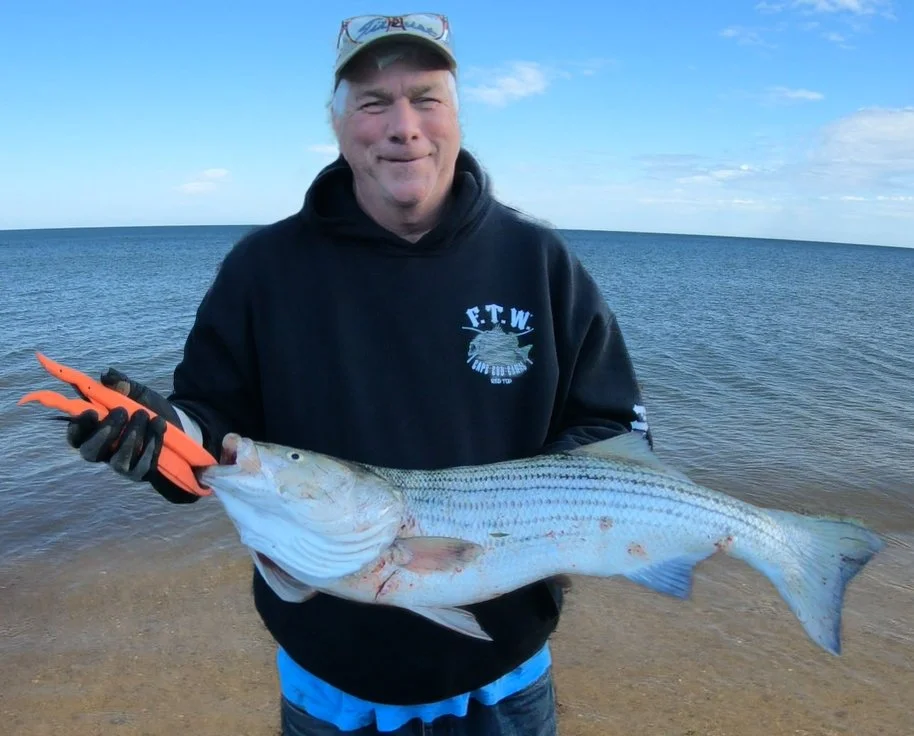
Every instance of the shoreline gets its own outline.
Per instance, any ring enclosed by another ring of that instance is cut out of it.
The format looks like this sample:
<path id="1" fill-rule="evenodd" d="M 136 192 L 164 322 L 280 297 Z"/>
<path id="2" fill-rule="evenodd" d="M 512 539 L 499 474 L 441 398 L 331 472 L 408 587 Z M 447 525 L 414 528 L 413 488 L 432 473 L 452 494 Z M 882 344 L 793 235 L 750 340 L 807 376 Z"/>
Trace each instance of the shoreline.
<path id="1" fill-rule="evenodd" d="M 712 558 L 698 567 L 691 601 L 671 599 L 625 581 L 574 579 L 562 622 L 552 641 L 561 733 L 582 736 L 614 734 L 663 734 L 696 736 L 798 734 L 903 734 L 909 731 L 914 699 L 914 586 L 907 582 L 914 559 L 914 544 L 894 541 L 851 583 L 844 606 L 844 655 L 836 658 L 812 646 L 769 582 L 736 559 Z M 247 552 L 236 543 L 214 550 L 213 543 L 232 531 L 227 524 L 221 531 L 149 548 L 100 547 L 72 557 L 0 567 L 0 653 L 0 716 L 14 734 L 208 734 L 238 733 L 275 736 L 279 731 L 275 647 L 255 613 L 250 593 L 251 562 Z"/>

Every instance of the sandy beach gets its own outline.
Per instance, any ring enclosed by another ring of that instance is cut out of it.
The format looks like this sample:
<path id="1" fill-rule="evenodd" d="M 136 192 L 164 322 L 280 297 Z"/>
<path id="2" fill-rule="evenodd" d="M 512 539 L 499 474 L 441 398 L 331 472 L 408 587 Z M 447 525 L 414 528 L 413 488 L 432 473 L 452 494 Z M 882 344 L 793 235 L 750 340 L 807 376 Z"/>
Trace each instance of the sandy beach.
<path id="1" fill-rule="evenodd" d="M 913 553 L 909 542 L 894 542 L 851 586 L 845 611 L 843 656 L 835 658 L 813 647 L 768 582 L 736 560 L 715 558 L 700 566 L 692 599 L 683 603 L 621 581 L 575 579 L 561 626 L 553 641 L 562 735 L 657 734 L 672 736 L 876 735 L 903 736 L 914 733 L 914 591 L 909 582 Z M 179 549 L 117 547 L 0 570 L 0 653 L 0 733 L 27 736 L 50 734 L 242 734 L 272 736 L 278 733 L 277 682 L 273 665 L 274 649 L 252 606 L 249 557 L 237 546 L 226 544 L 215 551 L 210 537 L 183 541 Z M 230 529 L 215 531 L 231 539 Z"/>

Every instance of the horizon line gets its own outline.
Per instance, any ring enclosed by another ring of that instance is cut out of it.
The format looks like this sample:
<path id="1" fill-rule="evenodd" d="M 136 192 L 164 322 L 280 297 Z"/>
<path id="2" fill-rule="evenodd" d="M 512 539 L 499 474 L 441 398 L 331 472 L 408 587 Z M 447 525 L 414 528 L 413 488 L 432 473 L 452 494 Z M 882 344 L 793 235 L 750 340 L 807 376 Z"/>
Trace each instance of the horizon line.
<path id="1" fill-rule="evenodd" d="M 678 237 L 697 237 L 750 240 L 829 245 L 846 245 L 862 247 L 896 248 L 909 250 L 914 249 L 914 243 L 910 246 L 884 243 L 848 241 L 818 240 L 806 238 L 742 235 L 729 235 L 710 233 L 696 233 L 665 231 L 650 231 L 560 227 L 547 223 L 548 228 L 564 232 L 587 232 L 628 235 L 654 235 Z M 267 226 L 272 223 L 214 223 L 208 224 L 189 223 L 185 224 L 108 225 L 59 226 L 43 227 L 0 228 L 0 234 L 8 232 L 48 232 L 72 230 L 158 229 L 179 228 L 259 228 Z"/>

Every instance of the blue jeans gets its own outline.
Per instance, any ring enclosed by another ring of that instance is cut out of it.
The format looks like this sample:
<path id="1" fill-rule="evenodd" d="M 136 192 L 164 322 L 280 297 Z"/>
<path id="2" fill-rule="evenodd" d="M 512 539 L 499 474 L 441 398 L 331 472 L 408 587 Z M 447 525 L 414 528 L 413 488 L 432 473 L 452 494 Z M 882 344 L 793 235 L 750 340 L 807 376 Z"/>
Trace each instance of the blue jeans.
<path id="1" fill-rule="evenodd" d="M 472 699 L 466 717 L 444 716 L 427 725 L 415 719 L 393 732 L 379 732 L 373 726 L 345 732 L 326 722 L 313 717 L 284 698 L 281 705 L 282 736 L 332 736 L 342 734 L 354 736 L 371 736 L 382 734 L 389 736 L 556 736 L 557 729 L 554 685 L 551 668 L 526 688 L 488 707 Z"/>

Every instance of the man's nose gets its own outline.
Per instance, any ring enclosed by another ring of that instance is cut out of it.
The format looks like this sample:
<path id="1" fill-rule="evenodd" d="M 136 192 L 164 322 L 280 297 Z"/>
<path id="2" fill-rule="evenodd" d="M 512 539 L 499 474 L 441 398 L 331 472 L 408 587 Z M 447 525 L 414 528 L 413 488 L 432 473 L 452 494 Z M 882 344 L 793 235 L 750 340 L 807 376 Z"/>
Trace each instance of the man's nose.
<path id="1" fill-rule="evenodd" d="M 388 135 L 394 142 L 403 143 L 418 137 L 420 132 L 420 116 L 418 112 L 407 99 L 398 99 L 389 108 L 390 117 Z"/>

